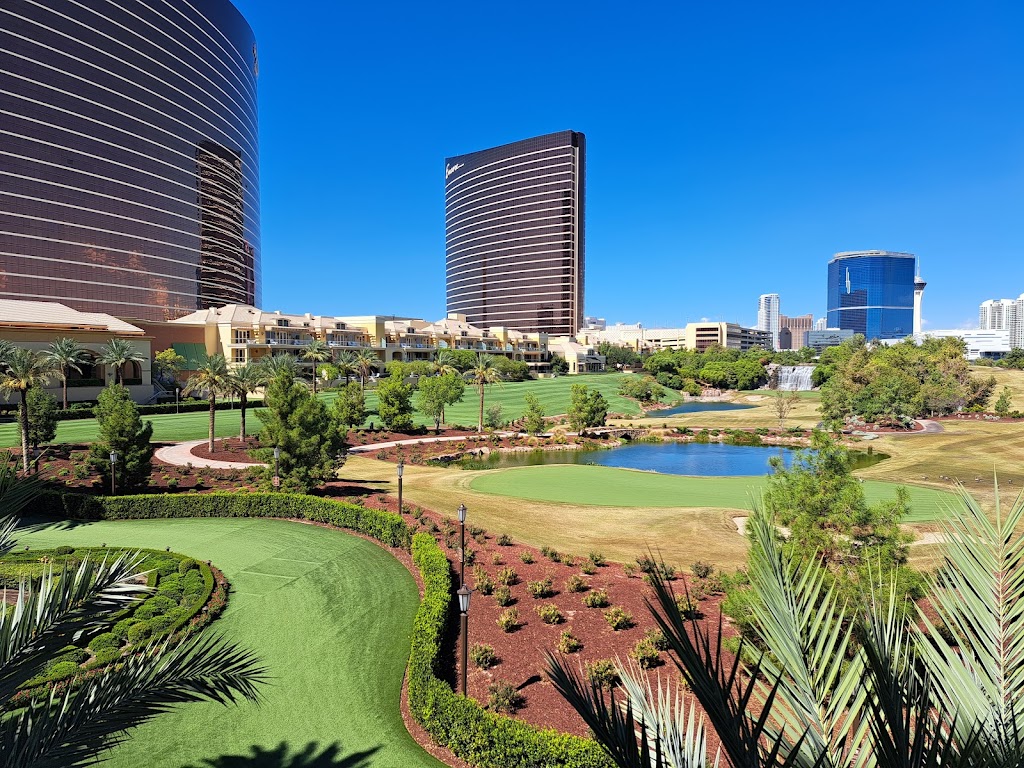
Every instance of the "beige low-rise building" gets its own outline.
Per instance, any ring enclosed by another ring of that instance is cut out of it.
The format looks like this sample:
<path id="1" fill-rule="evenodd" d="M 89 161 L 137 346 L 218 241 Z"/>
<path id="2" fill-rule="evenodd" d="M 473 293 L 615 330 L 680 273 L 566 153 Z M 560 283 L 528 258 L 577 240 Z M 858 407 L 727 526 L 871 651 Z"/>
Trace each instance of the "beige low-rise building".
<path id="1" fill-rule="evenodd" d="M 143 362 L 128 362 L 123 373 L 124 382 L 136 402 L 147 402 L 155 398 L 151 374 L 151 339 L 141 328 L 107 314 L 78 311 L 60 303 L 0 299 L 0 338 L 18 347 L 40 351 L 45 351 L 56 338 L 71 338 L 85 350 L 86 363 L 68 371 L 68 402 L 95 401 L 105 386 L 116 379 L 116 371 L 98 362 L 102 348 L 115 338 L 129 340 Z M 60 400 L 62 396 L 62 381 L 55 375 L 46 390 Z M 0 394 L 0 399 L 8 403 L 18 396 Z"/>
<path id="2" fill-rule="evenodd" d="M 570 375 L 602 372 L 606 370 L 606 356 L 598 354 L 594 346 L 581 343 L 574 337 L 554 337 L 549 340 L 549 349 L 552 355 L 557 355 L 565 359 L 568 365 Z"/>

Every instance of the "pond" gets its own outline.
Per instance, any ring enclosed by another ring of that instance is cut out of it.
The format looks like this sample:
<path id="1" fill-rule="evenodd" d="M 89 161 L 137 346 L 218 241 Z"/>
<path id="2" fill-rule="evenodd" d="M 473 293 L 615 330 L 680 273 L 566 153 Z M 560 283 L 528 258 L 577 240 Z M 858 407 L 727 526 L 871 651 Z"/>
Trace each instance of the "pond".
<path id="1" fill-rule="evenodd" d="M 459 464 L 467 469 L 486 469 L 553 464 L 583 464 L 642 470 L 665 474 L 700 476 L 755 476 L 770 473 L 769 460 L 775 456 L 781 457 L 786 467 L 790 467 L 796 453 L 794 449 L 778 446 L 739 446 L 720 443 L 674 442 L 658 443 L 633 443 L 610 449 L 512 452 L 495 452 L 483 459 L 465 459 Z M 852 452 L 854 469 L 861 469 L 888 458 L 886 454 L 858 452 Z"/>
<path id="2" fill-rule="evenodd" d="M 757 406 L 726 402 L 688 402 L 666 409 L 656 410 L 647 412 L 646 417 L 658 418 L 697 412 L 739 410 L 754 408 Z"/>

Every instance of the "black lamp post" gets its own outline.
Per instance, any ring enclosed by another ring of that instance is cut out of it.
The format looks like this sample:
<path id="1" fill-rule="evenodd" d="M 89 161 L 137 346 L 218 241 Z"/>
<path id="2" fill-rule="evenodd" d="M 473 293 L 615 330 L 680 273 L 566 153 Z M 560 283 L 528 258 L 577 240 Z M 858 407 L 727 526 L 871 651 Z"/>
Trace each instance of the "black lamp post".
<path id="1" fill-rule="evenodd" d="M 275 463 L 274 472 L 273 485 L 276 489 L 280 486 L 279 467 L 280 450 L 279 446 L 274 446 L 274 459 Z"/>
<path id="2" fill-rule="evenodd" d="M 461 503 L 457 511 L 460 528 L 460 586 L 465 586 L 465 524 L 467 509 L 464 504 Z"/>
<path id="3" fill-rule="evenodd" d="M 119 456 L 118 452 L 116 450 L 112 450 L 109 455 L 111 472 L 111 495 L 116 495 L 116 466 Z"/>
<path id="4" fill-rule="evenodd" d="M 404 460 L 400 459 L 397 465 L 398 489 L 398 510 L 399 514 L 403 514 L 403 484 L 404 464 Z"/>
<path id="5" fill-rule="evenodd" d="M 468 616 L 471 592 L 464 584 L 457 592 L 460 610 L 461 657 L 461 692 L 463 696 L 467 696 L 468 644 Z"/>
<path id="6" fill-rule="evenodd" d="M 176 405 L 176 414 L 180 414 L 180 400 L 179 402 L 180 394 L 180 387 L 175 387 Z"/>

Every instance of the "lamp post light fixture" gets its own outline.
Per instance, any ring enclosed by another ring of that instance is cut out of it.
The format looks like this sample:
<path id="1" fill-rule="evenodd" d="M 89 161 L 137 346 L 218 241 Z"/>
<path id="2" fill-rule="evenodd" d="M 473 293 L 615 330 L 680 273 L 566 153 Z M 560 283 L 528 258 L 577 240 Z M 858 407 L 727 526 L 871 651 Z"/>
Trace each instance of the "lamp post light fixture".
<path id="1" fill-rule="evenodd" d="M 109 455 L 111 472 L 111 495 L 116 495 L 116 467 L 119 457 L 117 450 L 112 450 Z"/>
<path id="2" fill-rule="evenodd" d="M 458 518 L 460 526 L 460 586 L 465 586 L 465 524 L 467 509 L 464 504 L 460 504 L 458 511 Z"/>
<path id="3" fill-rule="evenodd" d="M 180 387 L 175 387 L 175 394 L 176 414 L 180 414 Z"/>
<path id="4" fill-rule="evenodd" d="M 279 446 L 274 446 L 274 469 L 273 486 L 278 489 L 280 485 L 279 468 L 280 450 Z"/>
<path id="5" fill-rule="evenodd" d="M 468 615 L 470 604 L 471 591 L 463 584 L 457 592 L 460 610 L 461 657 L 461 692 L 463 696 L 467 696 L 468 644 Z"/>
<path id="6" fill-rule="evenodd" d="M 399 459 L 397 466 L 398 490 L 398 510 L 399 514 L 403 514 L 403 485 L 404 463 L 404 459 Z"/>

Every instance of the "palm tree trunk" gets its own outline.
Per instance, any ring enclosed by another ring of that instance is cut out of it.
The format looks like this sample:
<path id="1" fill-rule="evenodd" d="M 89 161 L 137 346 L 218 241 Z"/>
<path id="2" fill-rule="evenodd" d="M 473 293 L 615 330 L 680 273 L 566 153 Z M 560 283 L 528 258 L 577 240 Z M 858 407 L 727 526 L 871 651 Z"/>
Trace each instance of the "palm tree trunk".
<path id="1" fill-rule="evenodd" d="M 21 427 L 22 438 L 23 464 L 24 473 L 27 477 L 29 471 L 28 436 L 29 425 L 27 399 L 27 388 L 20 389 L 21 405 L 19 417 Z"/>
<path id="2" fill-rule="evenodd" d="M 479 388 L 480 402 L 479 409 L 478 430 L 479 434 L 483 432 L 484 397 L 484 385 L 480 383 Z"/>
<path id="3" fill-rule="evenodd" d="M 240 415 L 241 422 L 240 435 L 239 439 L 244 443 L 246 436 L 246 418 L 247 394 L 243 391 L 239 393 Z"/>
<path id="4" fill-rule="evenodd" d="M 62 371 L 62 380 L 63 402 L 63 409 L 66 410 L 68 409 L 68 394 L 67 375 L 63 368 Z"/>
<path id="5" fill-rule="evenodd" d="M 209 450 L 212 454 L 215 450 L 214 437 L 215 439 L 215 417 L 216 395 L 211 391 L 209 394 Z"/>

